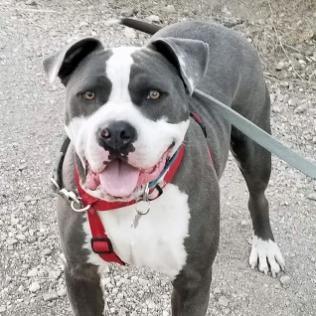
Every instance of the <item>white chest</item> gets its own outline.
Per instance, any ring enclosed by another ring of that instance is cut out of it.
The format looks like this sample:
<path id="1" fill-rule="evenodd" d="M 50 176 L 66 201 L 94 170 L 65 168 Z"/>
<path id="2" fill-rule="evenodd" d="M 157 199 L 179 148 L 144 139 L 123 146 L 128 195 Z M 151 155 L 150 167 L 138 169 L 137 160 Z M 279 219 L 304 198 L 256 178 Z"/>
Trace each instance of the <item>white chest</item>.
<path id="1" fill-rule="evenodd" d="M 187 194 L 180 191 L 176 185 L 168 184 L 164 189 L 163 195 L 150 203 L 150 209 L 149 213 L 141 217 L 136 228 L 133 225 L 136 213 L 136 205 L 126 207 L 112 211 L 99 212 L 101 219 L 113 246 L 114 250 L 121 259 L 128 264 L 139 267 L 148 267 L 156 271 L 161 272 L 173 278 L 180 272 L 186 261 L 186 253 L 184 245 L 184 240 L 188 235 L 189 222 L 190 214 Z M 97 265 L 101 267 L 108 264 L 90 250 L 90 241 L 91 235 L 88 222 L 85 222 L 83 228 L 87 235 L 84 247 L 90 251 L 89 262 Z M 138 205 L 141 210 L 145 209 L 146 205 L 142 203 Z"/>

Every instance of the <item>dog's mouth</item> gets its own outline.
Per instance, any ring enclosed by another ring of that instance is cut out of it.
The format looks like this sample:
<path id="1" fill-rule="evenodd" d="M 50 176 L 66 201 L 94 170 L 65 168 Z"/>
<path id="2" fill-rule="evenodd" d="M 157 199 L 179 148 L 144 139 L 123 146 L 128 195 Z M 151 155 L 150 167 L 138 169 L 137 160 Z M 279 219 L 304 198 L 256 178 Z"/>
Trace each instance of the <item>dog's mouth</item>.
<path id="1" fill-rule="evenodd" d="M 106 162 L 105 167 L 101 172 L 97 173 L 91 170 L 88 165 L 88 170 L 85 183 L 85 187 L 89 190 L 94 191 L 99 191 L 104 196 L 109 196 L 115 199 L 126 199 L 138 191 L 149 182 L 154 180 L 159 177 L 170 155 L 171 148 L 169 147 L 162 156 L 158 162 L 153 166 L 151 168 L 145 169 L 138 168 L 129 164 L 126 159 L 116 158 L 108 162 Z"/>

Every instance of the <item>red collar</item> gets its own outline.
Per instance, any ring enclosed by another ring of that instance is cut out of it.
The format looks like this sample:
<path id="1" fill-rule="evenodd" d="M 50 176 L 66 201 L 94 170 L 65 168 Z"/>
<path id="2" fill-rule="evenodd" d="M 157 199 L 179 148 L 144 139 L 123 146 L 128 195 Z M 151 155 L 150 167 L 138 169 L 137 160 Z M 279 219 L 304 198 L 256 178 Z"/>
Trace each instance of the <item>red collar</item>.
<path id="1" fill-rule="evenodd" d="M 114 202 L 107 201 L 96 198 L 87 193 L 81 186 L 80 181 L 79 172 L 75 166 L 74 174 L 74 178 L 78 193 L 83 206 L 91 205 L 87 212 L 87 214 L 92 236 L 91 241 L 91 247 L 93 251 L 101 256 L 106 262 L 115 262 L 123 265 L 125 264 L 114 252 L 111 241 L 108 237 L 104 226 L 99 216 L 98 211 L 108 211 L 132 205 L 138 202 L 137 200 L 133 200 L 125 202 L 122 201 Z M 162 190 L 159 185 L 162 181 L 162 187 L 171 182 L 180 166 L 185 152 L 185 146 L 183 143 L 175 155 L 174 159 L 169 166 L 165 174 L 159 182 L 152 190 L 159 189 L 160 191 L 158 197 L 162 194 Z"/>

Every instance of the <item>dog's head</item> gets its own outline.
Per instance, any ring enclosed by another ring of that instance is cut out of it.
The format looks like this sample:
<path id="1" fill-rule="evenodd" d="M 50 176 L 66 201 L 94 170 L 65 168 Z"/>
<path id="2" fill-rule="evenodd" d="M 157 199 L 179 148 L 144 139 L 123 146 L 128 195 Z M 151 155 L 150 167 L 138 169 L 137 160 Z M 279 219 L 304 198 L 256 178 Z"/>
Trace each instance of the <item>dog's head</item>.
<path id="1" fill-rule="evenodd" d="M 99 40 L 92 38 L 86 38 L 71 45 L 59 53 L 44 61 L 45 70 L 51 82 L 59 77 L 66 88 L 66 110 L 65 125 L 66 131 L 75 148 L 82 175 L 81 179 L 83 187 L 92 195 L 105 200 L 121 199 L 125 200 L 133 198 L 140 194 L 145 184 L 158 177 L 168 158 L 174 154 L 183 141 L 189 125 L 189 100 L 198 81 L 203 77 L 208 61 L 208 45 L 200 41 L 171 38 L 154 39 L 147 47 L 123 47 L 111 49 L 105 49 Z"/>

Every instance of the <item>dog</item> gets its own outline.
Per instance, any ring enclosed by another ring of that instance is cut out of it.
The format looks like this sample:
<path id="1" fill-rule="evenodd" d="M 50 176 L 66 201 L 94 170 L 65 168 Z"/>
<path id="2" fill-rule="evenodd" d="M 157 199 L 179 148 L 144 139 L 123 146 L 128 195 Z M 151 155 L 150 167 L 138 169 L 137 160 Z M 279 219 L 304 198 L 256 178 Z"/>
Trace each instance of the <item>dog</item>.
<path id="1" fill-rule="evenodd" d="M 242 35 L 221 25 L 198 22 L 183 22 L 170 25 L 159 30 L 142 22 L 133 22 L 133 27 L 153 34 L 146 46 L 107 48 L 96 38 L 87 38 L 80 40 L 45 60 L 44 67 L 51 83 L 58 77 L 66 88 L 65 130 L 70 141 L 60 165 L 62 187 L 68 192 L 79 192 L 79 199 L 74 199 L 71 204 L 60 196 L 57 207 L 61 242 L 66 261 L 65 274 L 68 293 L 74 314 L 78 316 L 98 316 L 103 314 L 104 302 L 100 281 L 102 268 L 116 263 L 140 267 L 147 267 L 167 275 L 173 283 L 172 316 L 206 316 L 209 299 L 213 262 L 218 248 L 220 208 L 219 180 L 223 172 L 230 149 L 236 159 L 249 191 L 249 208 L 253 225 L 254 235 L 249 261 L 251 267 L 275 276 L 284 269 L 284 259 L 274 239 L 269 219 L 269 208 L 265 193 L 271 173 L 271 154 L 223 120 L 210 103 L 194 94 L 195 87 L 215 97 L 266 131 L 270 134 L 270 99 L 257 53 Z"/>

